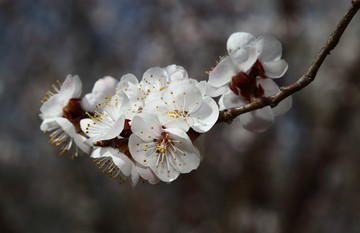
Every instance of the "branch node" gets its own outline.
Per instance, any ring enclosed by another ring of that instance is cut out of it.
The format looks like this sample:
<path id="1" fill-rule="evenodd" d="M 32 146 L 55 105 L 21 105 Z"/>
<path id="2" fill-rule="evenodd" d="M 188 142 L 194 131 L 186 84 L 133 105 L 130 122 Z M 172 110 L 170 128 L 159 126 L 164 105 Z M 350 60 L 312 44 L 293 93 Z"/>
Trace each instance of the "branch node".
<path id="1" fill-rule="evenodd" d="M 352 2 L 351 3 L 355 6 L 359 4 L 360 4 L 360 0 L 352 0 Z"/>

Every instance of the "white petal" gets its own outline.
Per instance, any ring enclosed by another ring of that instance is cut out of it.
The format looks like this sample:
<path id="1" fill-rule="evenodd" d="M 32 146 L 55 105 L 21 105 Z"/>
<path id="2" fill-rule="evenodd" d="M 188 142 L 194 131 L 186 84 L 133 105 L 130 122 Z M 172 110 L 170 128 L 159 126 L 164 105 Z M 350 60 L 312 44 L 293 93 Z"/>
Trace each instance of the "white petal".
<path id="1" fill-rule="evenodd" d="M 280 89 L 276 83 L 271 79 L 269 79 L 257 78 L 257 85 L 261 85 L 264 90 L 264 95 L 266 96 L 270 96 L 276 94 L 280 91 Z M 292 104 L 292 98 L 293 97 L 289 96 L 279 103 L 276 107 L 272 108 L 273 114 L 274 112 L 274 116 L 278 116 L 283 114 L 285 113 L 291 108 Z"/>
<path id="2" fill-rule="evenodd" d="M 84 153 L 89 154 L 91 151 L 91 147 L 88 145 L 86 143 L 87 138 L 86 138 L 83 136 L 79 134 L 76 134 L 73 139 L 74 139 L 74 140 L 76 144 Z"/>
<path id="3" fill-rule="evenodd" d="M 266 96 L 270 96 L 275 94 L 279 92 L 280 90 L 276 83 L 273 80 L 269 79 L 258 78 L 257 80 L 257 84 L 262 86 L 262 87 L 264 90 L 264 95 Z M 292 98 L 293 97 L 289 96 L 279 103 L 276 107 L 272 108 L 272 109 L 274 116 L 278 116 L 283 114 L 285 113 L 291 108 L 292 104 Z"/>
<path id="4" fill-rule="evenodd" d="M 167 86 L 168 84 L 166 83 L 170 80 L 169 79 L 167 72 L 163 69 L 159 67 L 155 67 L 148 69 L 144 74 L 140 83 L 145 87 L 146 86 L 151 92 L 154 91 L 158 92 L 158 91 L 162 90 L 162 88 Z"/>
<path id="5" fill-rule="evenodd" d="M 96 105 L 104 101 L 105 96 L 113 95 L 115 92 L 116 85 L 118 81 L 112 77 L 108 76 L 104 77 L 104 78 L 100 79 L 95 83 L 91 93 L 86 94 L 82 100 L 82 105 L 83 109 L 88 111 L 92 111 L 96 110 Z"/>
<path id="6" fill-rule="evenodd" d="M 206 95 L 206 91 L 208 86 L 208 83 L 205 81 L 201 81 L 197 83 L 196 86 L 200 91 L 203 97 L 204 96 Z"/>
<path id="7" fill-rule="evenodd" d="M 244 128 L 250 131 L 255 132 L 262 132 L 269 128 L 273 123 L 274 121 L 274 117 L 271 108 L 268 106 L 263 108 L 259 109 L 240 115 L 240 121 Z"/>
<path id="8" fill-rule="evenodd" d="M 114 164 L 118 167 L 125 176 L 129 176 L 131 173 L 132 163 L 130 159 L 124 154 L 115 149 L 109 148 L 109 154 L 111 153 Z M 107 156 L 107 153 L 105 153 L 104 156 Z"/>
<path id="9" fill-rule="evenodd" d="M 167 73 L 169 77 L 173 74 L 177 72 L 178 70 L 177 71 L 177 66 L 174 64 L 170 65 L 169 65 L 163 69 L 167 72 Z"/>
<path id="10" fill-rule="evenodd" d="M 93 136 L 97 136 L 97 134 L 91 134 L 94 132 L 90 131 L 90 132 L 88 131 L 91 125 L 93 125 L 94 121 L 88 118 L 83 118 L 85 119 L 80 120 L 80 127 L 83 132 L 88 136 L 90 137 Z"/>
<path id="11" fill-rule="evenodd" d="M 233 61 L 236 65 L 240 71 L 246 72 L 253 66 L 257 59 L 257 52 L 255 47 L 253 46 L 245 46 L 245 47 L 238 50 L 232 57 Z"/>
<path id="12" fill-rule="evenodd" d="M 154 147 L 154 143 L 153 143 L 149 141 L 147 142 L 142 140 L 141 138 L 134 134 L 131 134 L 129 138 L 129 142 L 128 144 L 129 150 L 131 154 L 135 161 L 136 161 L 141 165 L 147 167 L 149 166 L 149 162 L 152 160 L 156 160 L 158 153 L 156 153 L 154 148 L 149 149 L 149 145 L 150 147 Z"/>
<path id="13" fill-rule="evenodd" d="M 174 73 L 170 76 L 170 78 L 172 81 L 175 80 L 180 79 L 184 79 L 184 74 L 180 71 L 178 71 Z"/>
<path id="14" fill-rule="evenodd" d="M 116 86 L 116 92 L 120 94 L 125 93 L 128 98 L 132 101 L 138 97 L 143 97 L 138 89 L 138 83 L 139 83 L 137 79 L 134 75 L 129 73 L 130 74 L 123 75 L 120 80 L 120 81 Z"/>
<path id="15" fill-rule="evenodd" d="M 269 77 L 270 78 L 279 78 L 283 76 L 287 70 L 288 69 L 288 65 L 286 61 L 282 59 L 280 60 L 273 61 L 267 62 L 262 62 L 263 67 L 265 71 L 265 75 Z"/>
<path id="16" fill-rule="evenodd" d="M 219 104 L 220 110 L 226 109 L 228 108 L 239 107 L 248 104 L 248 101 L 244 99 L 245 98 L 240 95 L 236 95 L 229 89 L 219 100 Z"/>
<path id="17" fill-rule="evenodd" d="M 263 36 L 259 36 L 256 40 L 256 46 L 259 54 L 259 58 L 262 62 L 266 62 L 280 59 L 282 54 L 282 46 L 279 40 L 278 40 L 274 37 L 270 35 L 261 35 Z"/>
<path id="18" fill-rule="evenodd" d="M 163 69 L 159 67 L 151 67 L 153 68 L 149 68 L 143 75 L 141 83 L 142 82 L 144 81 L 144 78 L 149 81 L 152 79 L 164 78 L 168 78 L 167 72 Z M 161 76 L 164 75 L 163 77 Z"/>
<path id="19" fill-rule="evenodd" d="M 119 136 L 122 131 L 124 127 L 125 119 L 124 115 L 122 115 L 114 124 L 112 127 L 105 135 L 101 136 L 103 138 L 100 140 L 108 140 L 116 137 Z"/>
<path id="20" fill-rule="evenodd" d="M 163 96 L 164 100 L 170 109 L 174 110 L 192 112 L 199 108 L 202 100 L 202 94 L 200 90 L 193 84 L 191 80 L 186 79 L 184 80 L 176 80 L 171 83 L 166 91 Z"/>
<path id="21" fill-rule="evenodd" d="M 236 68 L 235 65 L 230 57 L 226 57 L 220 61 L 214 69 L 210 72 L 209 77 L 209 84 L 214 87 L 220 87 L 226 84 L 231 81 L 231 78 L 237 74 Z"/>
<path id="22" fill-rule="evenodd" d="M 274 116 L 279 116 L 284 114 L 288 111 L 289 111 L 292 105 L 292 96 L 288 96 L 288 97 L 281 101 L 277 106 L 272 109 L 273 111 Z"/>
<path id="23" fill-rule="evenodd" d="M 146 104 L 142 112 L 145 113 L 152 114 L 156 114 L 160 125 L 169 128 L 174 128 L 172 127 L 183 129 L 181 130 L 187 131 L 190 127 L 186 121 L 185 117 L 180 117 L 176 118 L 175 110 L 180 110 L 184 108 L 182 106 L 182 108 L 174 106 L 171 104 L 165 104 L 155 99 L 150 102 Z M 162 133 L 159 130 L 158 134 Z"/>
<path id="24" fill-rule="evenodd" d="M 119 83 L 118 84 L 119 87 L 122 86 L 126 85 L 126 83 L 138 84 L 138 80 L 137 79 L 133 74 L 129 73 L 127 74 L 122 76 Z M 124 83 L 125 81 L 125 85 Z"/>
<path id="25" fill-rule="evenodd" d="M 173 168 L 181 173 L 188 173 L 198 167 L 200 163 L 200 153 L 198 149 L 194 146 L 190 140 L 187 140 L 174 134 L 170 134 L 171 137 L 174 143 L 174 150 L 168 150 L 167 155 L 166 155 L 169 160 L 170 163 Z"/>
<path id="26" fill-rule="evenodd" d="M 167 128 L 177 128 L 182 130 L 186 132 L 189 130 L 190 126 L 186 120 L 187 119 L 181 118 L 173 118 L 167 117 L 162 119 L 164 120 L 160 122 L 163 123 L 161 124 Z"/>
<path id="27" fill-rule="evenodd" d="M 137 169 L 136 168 L 135 164 L 132 163 L 131 172 L 131 186 L 134 188 L 136 184 L 137 184 L 140 177 L 140 175 Z"/>
<path id="28" fill-rule="evenodd" d="M 216 88 L 207 83 L 206 90 L 206 95 L 210 96 L 211 97 L 216 97 L 225 93 L 225 92 L 228 88 L 227 84 L 220 87 Z"/>
<path id="29" fill-rule="evenodd" d="M 93 143 L 102 140 L 109 140 L 119 136 L 122 131 L 124 127 L 125 119 L 124 115 L 121 115 L 112 125 L 106 124 L 100 121 L 96 121 L 96 122 L 95 126 L 86 120 L 82 120 L 80 123 L 82 128 L 86 127 L 85 128 L 86 131 L 87 124 L 90 124 L 89 128 L 87 133 L 85 130 L 85 133 L 91 137 L 86 141 L 89 143 Z"/>
<path id="30" fill-rule="evenodd" d="M 196 132 L 203 133 L 209 131 L 217 121 L 219 113 L 219 109 L 215 101 L 211 98 L 207 96 L 203 98 L 203 101 L 201 107 L 195 112 L 191 113 L 192 118 L 196 118 L 195 123 L 191 126 Z"/>
<path id="31" fill-rule="evenodd" d="M 55 119 L 57 120 L 56 121 L 63 130 L 72 138 L 73 138 L 76 144 L 83 152 L 88 153 L 90 152 L 91 148 L 87 145 L 85 144 L 86 138 L 81 135 L 77 133 L 76 134 L 75 128 L 71 122 L 65 118 L 59 117 Z"/>
<path id="32" fill-rule="evenodd" d="M 186 71 L 182 66 L 178 66 L 174 64 L 172 65 L 170 65 L 164 68 L 165 71 L 167 72 L 168 76 L 170 79 L 172 81 L 176 79 L 187 79 L 188 77 L 188 75 Z"/>
<path id="33" fill-rule="evenodd" d="M 260 84 L 264 91 L 264 96 L 270 96 L 275 94 L 279 92 L 280 90 L 278 86 L 273 80 L 268 78 L 264 79 L 265 78 L 258 77 L 256 80 L 257 86 L 259 86 Z"/>
<path id="34" fill-rule="evenodd" d="M 136 166 L 135 166 L 138 172 L 143 179 L 148 181 L 150 184 L 157 184 L 159 181 L 159 179 L 151 169 L 147 167 L 145 167 L 137 163 L 136 162 Z"/>
<path id="35" fill-rule="evenodd" d="M 59 126 L 57 122 L 56 123 L 56 118 L 48 118 L 44 119 L 40 126 L 40 129 L 43 131 L 51 131 L 57 128 L 59 128 Z"/>
<path id="36" fill-rule="evenodd" d="M 98 148 L 94 150 L 93 151 L 90 156 L 92 158 L 97 159 L 102 157 L 102 151 L 106 148 Z"/>
<path id="37" fill-rule="evenodd" d="M 175 180 L 180 174 L 180 172 L 174 169 L 171 165 L 168 168 L 165 161 L 163 164 L 159 164 L 158 168 L 157 166 L 156 168 L 156 160 L 152 160 L 149 164 L 149 166 L 153 171 L 159 179 L 165 182 L 171 182 Z"/>
<path id="38" fill-rule="evenodd" d="M 178 128 L 167 128 L 163 130 L 168 133 L 169 133 L 171 137 L 179 137 L 185 139 L 183 140 L 191 141 L 189 137 L 186 133 L 186 132 Z"/>
<path id="39" fill-rule="evenodd" d="M 237 33 L 233 33 L 228 39 L 227 44 L 227 50 L 229 54 L 229 55 L 233 55 L 236 51 L 246 45 L 252 44 L 255 40 L 255 37 L 249 33 L 241 32 L 235 32 Z"/>
<path id="40" fill-rule="evenodd" d="M 63 116 L 63 107 L 67 104 L 67 100 L 65 103 L 63 100 L 58 94 L 57 94 L 47 100 L 40 108 L 41 116 L 43 119 Z"/>
<path id="41" fill-rule="evenodd" d="M 68 103 L 69 99 L 74 98 L 78 98 L 81 94 L 82 83 L 81 82 L 79 77 L 78 76 L 74 76 L 68 75 L 61 87 L 58 93 L 52 96 L 41 106 L 40 110 L 42 119 L 54 117 L 61 117 L 63 114 L 62 108 Z"/>
<path id="42" fill-rule="evenodd" d="M 120 170 L 125 176 L 129 176 L 131 173 L 132 163 L 130 159 L 124 154 L 113 148 L 109 147 L 102 147 L 96 149 L 92 152 L 91 157 L 96 159 L 106 157 L 111 157 L 113 162 Z"/>
<path id="43" fill-rule="evenodd" d="M 65 80 L 61 87 L 59 94 L 62 98 L 67 100 L 71 98 L 79 98 L 81 94 L 82 88 L 82 83 L 79 77 L 80 76 L 75 75 L 75 76 L 68 75 Z"/>
<path id="44" fill-rule="evenodd" d="M 144 112 L 134 117 L 132 121 L 131 128 L 132 132 L 143 140 L 146 141 L 152 141 L 155 137 L 160 136 L 161 132 L 162 132 L 161 127 L 161 125 L 156 115 L 155 115 L 148 113 Z M 151 138 L 147 137 L 151 135 Z"/>
<path id="45" fill-rule="evenodd" d="M 59 125 L 70 137 L 74 137 L 74 136 L 76 133 L 75 128 L 71 122 L 67 119 L 62 117 L 59 117 L 55 118 L 56 121 Z"/>

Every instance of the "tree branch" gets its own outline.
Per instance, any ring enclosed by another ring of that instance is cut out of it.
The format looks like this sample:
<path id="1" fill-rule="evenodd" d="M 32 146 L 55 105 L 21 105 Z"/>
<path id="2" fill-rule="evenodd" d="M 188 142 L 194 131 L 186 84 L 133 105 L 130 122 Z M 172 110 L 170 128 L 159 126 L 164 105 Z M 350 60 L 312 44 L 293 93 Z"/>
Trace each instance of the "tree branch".
<path id="1" fill-rule="evenodd" d="M 268 106 L 275 107 L 280 102 L 287 97 L 296 92 L 302 89 L 308 85 L 315 79 L 317 72 L 325 59 L 330 53 L 337 45 L 343 33 L 354 16 L 360 8 L 360 0 L 353 0 L 351 6 L 343 17 L 342 17 L 333 33 L 331 34 L 326 42 L 309 68 L 296 82 L 287 86 L 280 88 L 280 92 L 271 96 L 256 99 L 256 100 L 246 105 L 239 107 L 231 108 L 220 111 L 217 123 L 224 122 L 231 123 L 233 119 L 241 114 Z"/>

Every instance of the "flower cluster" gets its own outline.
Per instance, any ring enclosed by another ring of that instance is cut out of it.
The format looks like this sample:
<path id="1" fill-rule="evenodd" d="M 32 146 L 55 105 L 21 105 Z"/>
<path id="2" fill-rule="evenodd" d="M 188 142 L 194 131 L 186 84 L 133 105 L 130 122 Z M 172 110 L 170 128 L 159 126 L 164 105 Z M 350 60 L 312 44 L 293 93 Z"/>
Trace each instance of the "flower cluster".
<path id="1" fill-rule="evenodd" d="M 287 63 L 281 59 L 281 44 L 275 38 L 268 36 L 254 37 L 247 33 L 234 33 L 229 39 L 227 44 L 229 56 L 222 58 L 218 64 L 209 74 L 209 82 L 199 81 L 189 78 L 185 69 L 181 66 L 171 65 L 164 68 L 154 67 L 147 70 L 140 81 L 132 74 L 127 74 L 121 77 L 120 81 L 108 76 L 97 81 L 91 92 L 80 99 L 82 84 L 78 76 L 68 76 L 64 82 L 57 87 L 53 85 L 52 90 L 47 92 L 40 110 L 40 116 L 43 121 L 40 127 L 44 132 L 51 131 L 50 143 L 61 147 L 60 154 L 73 148 L 75 158 L 79 150 L 90 155 L 99 168 L 113 178 L 119 178 L 121 184 L 127 180 L 134 186 L 140 178 L 154 184 L 160 181 L 171 182 L 182 173 L 188 173 L 198 167 L 202 158 L 195 140 L 202 134 L 210 130 L 217 121 L 219 114 L 219 107 L 211 97 L 221 96 L 219 100 L 220 109 L 235 107 L 250 103 L 255 99 L 271 95 L 279 91 L 279 88 L 272 79 L 281 77 L 287 71 Z M 266 107 L 238 116 L 240 121 L 246 129 L 253 131 L 264 131 L 273 123 L 274 117 L 287 111 L 291 105 L 291 99 L 289 98 L 274 108 Z"/>
<path id="2" fill-rule="evenodd" d="M 133 74 L 124 75 L 119 82 L 114 82 L 114 78 L 106 77 L 96 83 L 91 93 L 80 99 L 81 85 L 80 79 L 76 76 L 68 76 L 61 88 L 50 94 L 48 100 L 43 104 L 40 115 L 43 120 L 41 130 L 53 130 L 53 121 L 58 122 L 60 120 L 69 122 L 71 130 L 63 127 L 57 128 L 54 135 L 50 135 L 55 145 L 65 143 L 64 138 L 68 139 L 64 150 L 69 150 L 74 139 L 78 147 L 88 154 L 93 148 L 91 156 L 100 168 L 112 178 L 120 178 L 121 183 L 128 179 L 134 186 L 140 178 L 147 180 L 153 184 L 161 181 L 170 182 L 176 179 L 180 173 L 187 173 L 197 168 L 200 162 L 200 151 L 192 142 L 201 134 L 207 132 L 217 121 L 219 110 L 215 101 L 205 94 L 206 90 L 205 83 L 189 78 L 187 72 L 181 66 L 171 65 L 165 68 L 154 67 L 145 72 L 140 82 Z M 75 102 L 77 104 L 76 108 L 72 108 Z"/>
<path id="3" fill-rule="evenodd" d="M 227 50 L 229 55 L 221 59 L 217 65 L 209 74 L 209 85 L 207 91 L 208 95 L 214 97 L 221 95 L 219 102 L 220 110 L 246 105 L 258 98 L 275 94 L 281 90 L 273 80 L 282 77 L 287 70 L 288 66 L 285 60 L 281 59 L 282 51 L 281 43 L 273 36 L 265 35 L 256 38 L 251 34 L 242 32 L 232 33 L 227 42 Z M 239 121 L 245 129 L 256 132 L 262 132 L 269 128 L 274 122 L 274 117 L 283 114 L 289 110 L 292 104 L 292 98 L 288 97 L 273 109 L 269 106 L 238 116 L 235 120 Z"/>

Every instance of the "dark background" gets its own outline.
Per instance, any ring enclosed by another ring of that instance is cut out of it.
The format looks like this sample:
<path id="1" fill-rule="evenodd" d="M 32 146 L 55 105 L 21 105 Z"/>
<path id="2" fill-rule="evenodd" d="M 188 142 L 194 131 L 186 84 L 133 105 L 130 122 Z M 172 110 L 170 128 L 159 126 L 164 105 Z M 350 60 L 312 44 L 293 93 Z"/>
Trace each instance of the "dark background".
<path id="1" fill-rule="evenodd" d="M 129 184 L 121 185 L 104 175 L 86 155 L 72 161 L 69 155 L 58 155 L 58 149 L 48 143 L 48 137 L 40 131 L 39 107 L 43 95 L 57 79 L 64 80 L 67 74 L 78 74 L 83 82 L 83 94 L 89 92 L 96 80 L 108 74 L 118 79 L 126 73 L 133 73 L 140 79 L 144 71 L 153 66 L 166 66 L 174 63 L 185 67 L 192 78 L 207 80 L 205 71 L 211 69 L 219 55 L 226 55 L 226 41 L 230 34 L 237 31 L 246 31 L 256 35 L 272 33 L 284 44 L 283 56 L 289 64 L 289 69 L 278 85 L 289 84 L 298 79 L 307 68 L 350 4 L 344 0 L 301 0 L 297 1 L 275 0 L 268 1 L 256 0 L 199 0 L 195 1 L 141 0 L 0 0 L 0 232 L 39 233 L 143 232 L 164 233 L 238 232 L 247 233 L 360 233 L 360 30 L 359 15 L 355 16 L 337 47 L 321 68 L 316 79 L 312 84 L 293 96 L 293 108 L 285 115 L 278 118 L 271 129 L 261 134 L 248 133 L 238 124 L 228 125 L 224 123 L 215 126 L 206 136 L 206 155 L 199 168 L 187 175 L 182 175 L 173 183 L 154 186 L 140 183 L 134 190 Z"/>

